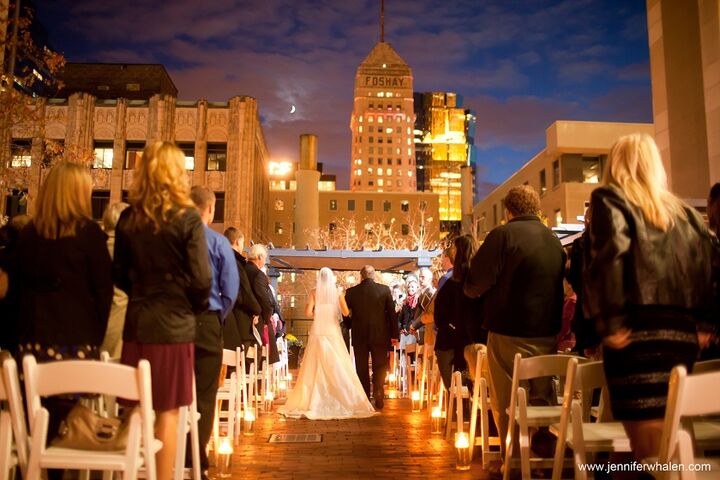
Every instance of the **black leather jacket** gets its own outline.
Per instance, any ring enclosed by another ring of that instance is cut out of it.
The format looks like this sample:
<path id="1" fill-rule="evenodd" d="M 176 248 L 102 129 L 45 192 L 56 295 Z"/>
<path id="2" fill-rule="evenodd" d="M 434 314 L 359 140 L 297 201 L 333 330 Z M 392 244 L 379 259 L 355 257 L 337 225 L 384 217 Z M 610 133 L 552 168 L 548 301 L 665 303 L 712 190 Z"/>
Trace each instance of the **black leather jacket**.
<path id="1" fill-rule="evenodd" d="M 717 238 L 710 233 L 699 213 L 689 206 L 685 208 L 687 220 L 676 218 L 673 226 L 664 232 L 646 222 L 641 210 L 628 202 L 624 194 L 619 188 L 609 186 L 596 189 L 591 196 L 591 221 L 589 227 L 589 246 L 585 256 L 584 283 L 584 309 L 587 317 L 596 319 L 599 333 L 604 336 L 611 334 L 621 327 L 631 327 L 632 310 L 646 306 L 666 306 L 690 313 L 700 322 L 713 322 L 716 303 L 714 289 L 713 266 L 718 260 Z"/>
<path id="2" fill-rule="evenodd" d="M 159 232 L 155 232 L 153 224 L 137 222 L 139 213 L 132 207 L 123 211 L 117 224 L 113 266 L 115 284 L 129 295 L 129 300 L 123 336 L 124 340 L 138 341 L 142 343 L 185 343 L 195 341 L 196 322 L 195 315 L 204 311 L 207 307 L 212 280 L 206 240 L 202 222 L 196 209 L 188 209 L 162 226 Z"/>

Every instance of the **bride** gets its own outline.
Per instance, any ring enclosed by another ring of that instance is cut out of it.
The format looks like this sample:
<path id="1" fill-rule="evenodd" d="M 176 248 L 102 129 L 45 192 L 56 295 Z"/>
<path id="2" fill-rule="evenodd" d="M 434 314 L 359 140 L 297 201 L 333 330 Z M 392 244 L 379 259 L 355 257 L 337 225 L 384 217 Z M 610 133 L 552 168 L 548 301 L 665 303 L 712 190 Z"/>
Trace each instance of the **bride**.
<path id="1" fill-rule="evenodd" d="M 369 417 L 376 414 L 366 395 L 360 382 L 343 339 L 339 324 L 341 311 L 346 316 L 349 312 L 344 297 L 339 296 L 334 274 L 329 268 L 325 267 L 319 271 L 316 288 L 310 295 L 306 310 L 308 315 L 314 314 L 314 320 L 309 334 L 309 338 L 295 387 L 288 395 L 286 404 L 278 411 L 288 417 L 304 417 L 315 420 L 322 420 Z"/>

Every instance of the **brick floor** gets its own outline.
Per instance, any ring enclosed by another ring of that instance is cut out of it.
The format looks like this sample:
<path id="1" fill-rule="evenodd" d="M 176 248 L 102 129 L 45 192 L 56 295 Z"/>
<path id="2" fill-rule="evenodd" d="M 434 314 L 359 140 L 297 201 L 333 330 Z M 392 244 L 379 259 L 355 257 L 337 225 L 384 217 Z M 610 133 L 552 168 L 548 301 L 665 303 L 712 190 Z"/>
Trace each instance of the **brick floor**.
<path id="1" fill-rule="evenodd" d="M 240 445 L 235 446 L 232 462 L 232 479 L 364 479 L 419 478 L 486 479 L 487 475 L 481 468 L 477 452 L 471 471 L 456 472 L 454 447 L 441 436 L 430 434 L 430 423 L 426 412 L 412 413 L 409 399 L 387 399 L 381 415 L 369 419 L 324 421 L 301 419 L 286 419 L 276 413 L 262 414 L 256 423 L 253 436 L 242 436 Z M 267 443 L 272 433 L 317 433 L 323 436 L 322 443 L 273 444 Z M 216 473 L 211 469 L 211 477 Z"/>

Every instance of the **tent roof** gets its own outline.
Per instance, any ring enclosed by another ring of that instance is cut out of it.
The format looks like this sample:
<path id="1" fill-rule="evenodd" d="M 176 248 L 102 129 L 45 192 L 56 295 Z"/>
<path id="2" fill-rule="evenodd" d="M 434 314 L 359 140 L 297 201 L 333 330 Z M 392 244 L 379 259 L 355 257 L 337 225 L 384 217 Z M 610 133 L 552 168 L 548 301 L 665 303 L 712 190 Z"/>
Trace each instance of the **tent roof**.
<path id="1" fill-rule="evenodd" d="M 379 271 L 393 271 L 398 272 L 415 270 L 421 267 L 430 267 L 433 258 L 441 254 L 442 249 L 428 250 L 381 250 L 377 251 L 363 250 L 359 251 L 347 250 L 309 250 L 279 249 L 275 248 L 268 251 L 268 263 L 273 267 L 281 269 L 297 269 L 318 270 L 323 267 L 328 267 L 337 271 L 358 271 L 365 265 L 369 264 Z"/>

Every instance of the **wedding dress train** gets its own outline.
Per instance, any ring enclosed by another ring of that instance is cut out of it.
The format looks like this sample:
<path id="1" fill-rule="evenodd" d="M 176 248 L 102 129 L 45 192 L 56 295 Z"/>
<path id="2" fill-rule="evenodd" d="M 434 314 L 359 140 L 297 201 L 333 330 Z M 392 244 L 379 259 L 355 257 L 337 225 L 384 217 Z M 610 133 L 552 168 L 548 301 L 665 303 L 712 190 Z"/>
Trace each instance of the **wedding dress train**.
<path id="1" fill-rule="evenodd" d="M 295 418 L 302 417 L 315 420 L 322 420 L 370 417 L 377 414 L 368 399 L 360 382 L 343 339 L 339 324 L 340 315 L 337 300 L 333 303 L 316 303 L 315 308 L 314 319 L 295 387 L 289 392 L 286 404 L 278 410 L 286 416 Z M 329 300 L 324 298 L 318 293 L 318 301 Z"/>

